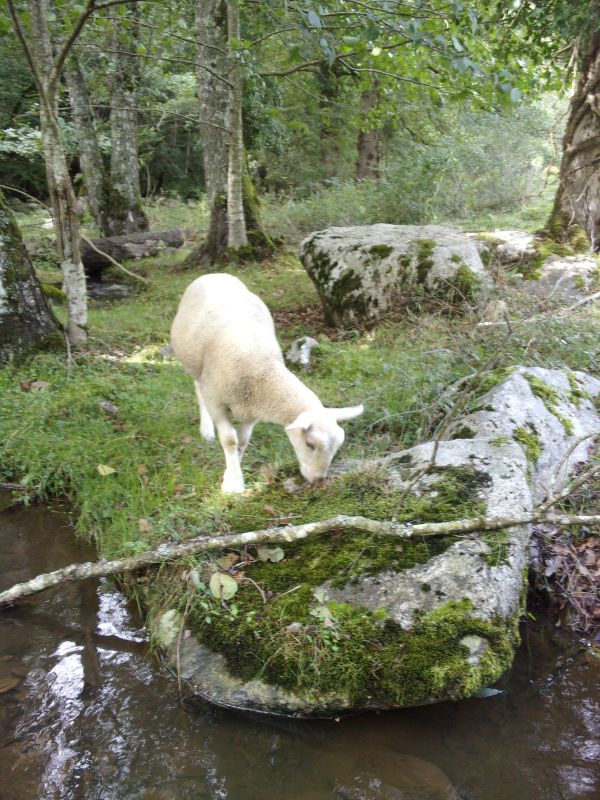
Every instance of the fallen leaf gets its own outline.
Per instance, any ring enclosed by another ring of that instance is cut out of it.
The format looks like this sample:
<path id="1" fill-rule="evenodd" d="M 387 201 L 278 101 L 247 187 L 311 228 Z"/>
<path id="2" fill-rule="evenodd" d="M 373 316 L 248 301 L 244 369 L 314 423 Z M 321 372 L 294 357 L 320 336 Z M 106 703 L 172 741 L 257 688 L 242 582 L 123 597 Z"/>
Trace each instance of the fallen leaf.
<path id="1" fill-rule="evenodd" d="M 146 465 L 142 463 L 138 467 L 138 471 L 140 475 L 143 475 L 147 473 L 148 469 Z"/>
<path id="2" fill-rule="evenodd" d="M 216 563 L 220 567 L 226 570 L 228 570 L 238 561 L 238 557 L 236 553 L 227 553 L 219 558 Z"/>
<path id="3" fill-rule="evenodd" d="M 18 678 L 13 678 L 7 677 L 0 680 L 0 694 L 7 692 L 15 688 L 19 685 L 20 681 Z"/>
<path id="4" fill-rule="evenodd" d="M 271 548 L 258 546 L 257 549 L 257 555 L 259 559 L 264 562 L 269 561 L 273 563 L 276 563 L 284 559 L 284 550 L 280 547 Z"/>
<path id="5" fill-rule="evenodd" d="M 41 391 L 47 388 L 51 384 L 47 381 L 33 381 L 29 386 L 29 390 L 34 392 Z"/>
<path id="6" fill-rule="evenodd" d="M 267 504 L 265 504 L 263 508 L 264 512 L 269 514 L 273 516 L 277 516 L 277 511 L 271 506 Z"/>
<path id="7" fill-rule="evenodd" d="M 211 577 L 209 583 L 209 587 L 211 592 L 216 598 L 226 600 L 230 599 L 235 595 L 238 590 L 238 583 L 230 576 L 221 572 L 214 572 Z"/>
<path id="8" fill-rule="evenodd" d="M 98 464 L 97 469 L 98 473 L 102 476 L 107 476 L 112 474 L 116 472 L 116 470 L 110 466 L 102 464 Z"/>
<path id="9" fill-rule="evenodd" d="M 138 519 L 138 529 L 141 533 L 145 533 L 150 531 L 151 529 L 151 525 L 148 519 L 143 518 L 139 518 L 141 519 Z"/>

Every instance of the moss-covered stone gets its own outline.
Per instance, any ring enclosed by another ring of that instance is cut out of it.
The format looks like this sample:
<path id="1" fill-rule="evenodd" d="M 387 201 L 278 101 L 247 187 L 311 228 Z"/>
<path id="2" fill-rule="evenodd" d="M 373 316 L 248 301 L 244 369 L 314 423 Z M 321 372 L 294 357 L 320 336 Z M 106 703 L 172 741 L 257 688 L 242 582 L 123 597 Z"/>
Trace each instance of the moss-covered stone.
<path id="1" fill-rule="evenodd" d="M 188 625 L 196 637 L 215 652 L 223 654 L 232 673 L 246 680 L 258 677 L 276 685 L 304 693 L 339 691 L 353 702 L 366 702 L 370 697 L 391 705 L 423 702 L 437 693 L 453 697 L 466 696 L 488 680 L 494 680 L 509 663 L 513 646 L 506 640 L 506 623 L 483 622 L 472 617 L 470 603 L 454 603 L 416 620 L 414 631 L 406 632 L 388 619 L 385 612 L 327 600 L 318 590 L 328 581 L 339 588 L 363 575 L 373 575 L 385 570 L 399 571 L 427 561 L 458 540 L 454 536 L 400 540 L 358 532 L 333 532 L 284 547 L 284 559 L 276 563 L 258 561 L 253 548 L 248 553 L 238 591 L 229 605 L 216 600 L 206 589 L 179 599 L 179 610 L 189 609 Z M 286 515 L 308 521 L 339 513 L 405 521 L 441 521 L 484 512 L 484 504 L 479 496 L 481 488 L 489 483 L 489 476 L 468 467 L 435 468 L 420 497 L 410 495 L 399 507 L 398 492 L 389 475 L 378 468 L 339 476 L 327 490 L 312 489 L 290 498 L 276 487 L 268 496 L 269 508 L 285 508 Z M 265 496 L 243 498 L 225 514 L 228 529 L 246 530 L 265 525 Z M 485 636 L 495 652 L 475 668 L 468 664 L 460 639 L 469 634 Z M 215 564 L 199 557 L 193 563 L 205 587 Z M 159 580 L 172 581 L 166 569 Z"/>
<path id="2" fill-rule="evenodd" d="M 591 396 L 588 392 L 581 388 L 576 376 L 573 372 L 567 370 L 566 374 L 571 390 L 569 395 L 569 399 L 576 407 L 580 407 L 582 400 L 592 400 Z"/>

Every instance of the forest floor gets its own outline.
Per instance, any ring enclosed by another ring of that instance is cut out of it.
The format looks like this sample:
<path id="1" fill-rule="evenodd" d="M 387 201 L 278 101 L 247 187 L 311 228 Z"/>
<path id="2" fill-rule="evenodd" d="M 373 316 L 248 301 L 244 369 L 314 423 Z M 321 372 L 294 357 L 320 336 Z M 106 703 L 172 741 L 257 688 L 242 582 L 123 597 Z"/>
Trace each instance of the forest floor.
<path id="1" fill-rule="evenodd" d="M 170 324 L 184 288 L 197 274 L 178 270 L 187 252 L 181 251 L 127 264 L 150 281 L 147 289 L 131 284 L 131 295 L 121 300 L 91 300 L 89 345 L 69 360 L 64 352 L 39 352 L 0 371 L 0 481 L 17 483 L 21 499 L 65 497 L 76 510 L 75 527 L 80 535 L 95 541 L 103 558 L 134 555 L 167 540 L 175 542 L 200 532 L 258 528 L 288 520 L 283 481 L 298 472 L 294 455 L 283 429 L 259 423 L 247 452 L 243 466 L 252 500 L 242 504 L 219 493 L 224 460 L 220 449 L 199 438 L 198 413 L 191 380 L 166 350 Z M 326 325 L 315 289 L 291 248 L 284 248 L 272 261 L 229 270 L 263 298 L 273 313 L 284 353 L 294 339 L 307 334 L 318 339 L 309 371 L 301 375 L 327 406 L 365 404 L 365 414 L 346 425 L 347 438 L 337 460 L 370 458 L 431 438 L 450 401 L 443 390 L 457 379 L 477 371 L 496 352 L 498 365 L 523 364 L 582 370 L 600 376 L 600 313 L 591 305 L 567 315 L 530 297 L 518 275 L 498 271 L 494 296 L 507 301 L 511 319 L 510 335 L 505 325 L 478 327 L 475 310 L 450 315 L 444 307 L 403 309 L 370 331 L 335 331 Z M 600 531 L 562 532 L 576 556 L 593 551 L 600 542 Z M 181 206 L 178 218 L 171 203 L 153 212 L 153 228 L 170 228 L 177 221 L 191 224 L 191 209 Z M 593 622 L 599 604 L 593 576 L 574 569 L 587 592 L 596 592 L 596 605 L 586 605 L 586 615 Z M 41 279 L 52 284 L 60 275 L 51 265 L 41 263 Z M 598 506 L 598 488 L 591 487 L 581 502 Z M 105 281 L 121 281 L 121 274 L 113 270 Z M 555 572 L 568 568 L 566 558 Z"/>

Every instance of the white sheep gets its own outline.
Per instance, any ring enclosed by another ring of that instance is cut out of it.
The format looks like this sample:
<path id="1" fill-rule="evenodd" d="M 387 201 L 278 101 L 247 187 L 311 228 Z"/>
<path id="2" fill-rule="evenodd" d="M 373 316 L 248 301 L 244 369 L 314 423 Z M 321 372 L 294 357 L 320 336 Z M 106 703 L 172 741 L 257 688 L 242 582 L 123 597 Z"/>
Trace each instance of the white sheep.
<path id="1" fill-rule="evenodd" d="M 237 493 L 245 491 L 241 460 L 257 421 L 277 423 L 284 427 L 297 455 L 302 475 L 311 483 L 325 477 L 334 456 L 344 440 L 344 431 L 336 422 L 357 417 L 364 410 L 362 405 L 346 408 L 325 408 L 317 396 L 286 368 L 281 350 L 275 336 L 274 324 L 269 310 L 259 297 L 249 291 L 241 281 L 229 274 L 211 273 L 194 280 L 184 292 L 171 329 L 171 347 L 182 365 L 193 377 L 200 410 L 200 432 L 205 439 L 213 441 L 215 425 L 225 456 L 226 467 L 221 491 Z M 231 422 L 237 420 L 237 429 Z"/>

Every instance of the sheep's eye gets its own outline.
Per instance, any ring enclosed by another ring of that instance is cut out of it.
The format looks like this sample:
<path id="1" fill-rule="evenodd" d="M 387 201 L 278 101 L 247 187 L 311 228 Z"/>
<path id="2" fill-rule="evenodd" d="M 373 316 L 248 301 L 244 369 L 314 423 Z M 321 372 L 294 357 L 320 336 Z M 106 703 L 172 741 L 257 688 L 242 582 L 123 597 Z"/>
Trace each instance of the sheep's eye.
<path id="1" fill-rule="evenodd" d="M 306 442 L 306 445 L 309 450 L 314 451 L 316 450 L 315 445 L 308 442 Z"/>

